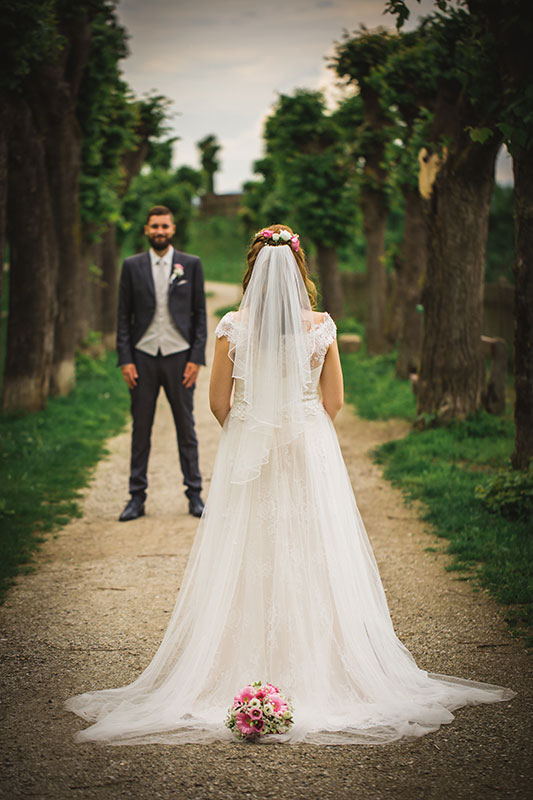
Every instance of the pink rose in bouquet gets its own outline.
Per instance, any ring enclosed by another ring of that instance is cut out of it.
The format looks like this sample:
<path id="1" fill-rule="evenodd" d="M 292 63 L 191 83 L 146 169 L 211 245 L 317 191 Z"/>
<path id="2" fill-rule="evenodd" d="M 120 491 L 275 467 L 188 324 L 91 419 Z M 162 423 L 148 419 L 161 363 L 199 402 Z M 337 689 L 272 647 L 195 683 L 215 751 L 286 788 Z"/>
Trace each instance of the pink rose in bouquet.
<path id="1" fill-rule="evenodd" d="M 245 703 L 251 700 L 255 695 L 255 689 L 251 686 L 246 686 L 237 693 L 234 698 L 234 702 L 241 704 Z"/>
<path id="2" fill-rule="evenodd" d="M 251 716 L 243 712 L 238 712 L 236 715 L 236 726 L 243 736 L 253 735 L 255 731 L 254 721 L 252 720 Z"/>

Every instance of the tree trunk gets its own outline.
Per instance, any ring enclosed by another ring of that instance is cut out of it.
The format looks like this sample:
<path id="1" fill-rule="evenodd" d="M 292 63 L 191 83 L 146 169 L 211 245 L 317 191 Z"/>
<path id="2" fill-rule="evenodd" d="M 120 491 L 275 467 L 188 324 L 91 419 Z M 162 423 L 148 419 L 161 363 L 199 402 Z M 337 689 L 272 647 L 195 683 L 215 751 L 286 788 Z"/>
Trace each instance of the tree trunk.
<path id="1" fill-rule="evenodd" d="M 0 383 L 1 385 L 3 342 L 3 289 L 4 263 L 6 248 L 7 201 L 8 161 L 8 140 L 9 118 L 9 109 L 6 98 L 0 94 Z"/>
<path id="2" fill-rule="evenodd" d="M 10 248 L 10 280 L 6 362 L 4 375 L 2 407 L 7 413 L 19 410 L 34 411 L 44 407 L 48 393 L 53 350 L 54 322 L 56 311 L 57 248 L 48 182 L 45 152 L 41 132 L 37 129 L 30 107 L 20 99 L 10 107 L 10 115 L 17 121 L 16 132 L 10 138 L 8 197 L 8 236 Z M 23 224 L 30 217 L 31 223 Z"/>
<path id="3" fill-rule="evenodd" d="M 398 354 L 396 365 L 396 374 L 399 378 L 407 379 L 410 373 L 418 372 L 422 340 L 423 318 L 417 307 L 421 303 L 422 282 L 426 270 L 427 254 L 427 230 L 424 215 L 424 202 L 417 188 L 405 185 L 403 192 L 405 207 L 403 240 L 400 257 L 400 270 L 397 276 L 397 288 L 396 299 L 399 311 L 398 336 L 397 342 Z"/>
<path id="4" fill-rule="evenodd" d="M 81 166 L 81 134 L 76 115 L 77 98 L 80 84 L 90 53 L 90 22 L 86 14 L 65 19 L 59 24 L 59 31 L 64 36 L 65 46 L 56 62 L 42 64 L 27 82 L 27 94 L 36 120 L 44 137 L 46 152 L 48 177 L 59 257 L 57 281 L 57 295 L 58 301 L 54 340 L 54 351 L 50 385 L 51 393 L 63 395 L 70 391 L 75 381 L 75 349 L 87 331 L 88 276 L 83 275 L 81 257 L 81 231 L 79 193 L 79 177 Z"/>
<path id="5" fill-rule="evenodd" d="M 518 146 L 513 146 L 513 166 L 515 186 L 515 219 L 516 259 L 513 267 L 515 282 L 515 328 L 514 343 L 515 401 L 515 446 L 511 461 L 514 468 L 527 470 L 533 457 L 533 149 L 525 150 Z"/>
<path id="6" fill-rule="evenodd" d="M 317 253 L 318 271 L 320 280 L 322 297 L 324 309 L 335 319 L 341 319 L 344 315 L 344 307 L 342 289 L 340 275 L 338 268 L 338 255 L 335 248 L 317 244 Z"/>
<path id="7" fill-rule="evenodd" d="M 436 179 L 428 211 L 428 266 L 422 298 L 424 309 L 424 336 L 419 380 L 417 386 L 417 424 L 424 425 L 422 415 L 429 414 L 444 420 L 466 417 L 480 409 L 484 374 L 481 346 L 484 266 L 490 201 L 493 188 L 495 158 L 501 142 L 494 136 L 485 144 L 462 141 L 448 158 Z"/>
<path id="8" fill-rule="evenodd" d="M 367 291 L 366 334 L 368 352 L 373 355 L 386 352 L 387 348 L 385 328 L 386 328 L 386 298 L 387 284 L 385 264 L 385 233 L 387 214 L 387 207 L 385 199 L 381 192 L 368 188 L 363 188 L 361 200 L 364 232 L 366 241 Z"/>
<path id="9" fill-rule="evenodd" d="M 94 329 L 101 332 L 103 344 L 107 349 L 111 349 L 115 346 L 118 291 L 118 255 L 116 241 L 116 230 L 115 225 L 111 224 L 103 231 L 101 242 L 98 243 L 94 257 L 95 264 L 101 270 L 97 283 L 93 284 L 95 293 L 98 298 L 98 312 L 97 323 Z"/>
<path id="10" fill-rule="evenodd" d="M 399 338 L 401 318 L 401 308 L 397 301 L 401 292 L 401 280 L 402 264 L 401 255 L 397 254 L 393 260 L 393 271 L 391 275 L 387 275 L 386 314 L 385 334 L 387 346 L 392 349 L 396 347 Z"/>
<path id="11" fill-rule="evenodd" d="M 115 348 L 119 269 L 119 255 L 116 240 L 116 226 L 112 222 L 100 234 L 100 241 L 95 245 L 90 245 L 90 258 L 87 265 L 89 267 L 93 264 L 98 268 L 99 274 L 90 276 L 91 313 L 90 322 L 92 329 L 101 332 L 104 346 L 108 349 Z M 148 155 L 150 130 L 141 124 L 137 130 L 138 141 L 136 148 L 124 154 L 122 161 L 123 178 L 119 195 L 123 197 L 134 178 L 139 172 Z M 83 239 L 87 240 L 94 231 L 85 230 Z"/>
<path id="12" fill-rule="evenodd" d="M 75 349 L 86 332 L 87 285 L 81 269 L 79 201 L 78 185 L 79 181 L 81 141 L 73 107 L 55 128 L 55 133 L 49 143 L 49 171 L 59 252 L 59 267 L 57 288 L 58 306 L 55 329 L 54 352 L 50 389 L 53 394 L 65 395 L 73 388 L 75 381 Z"/>

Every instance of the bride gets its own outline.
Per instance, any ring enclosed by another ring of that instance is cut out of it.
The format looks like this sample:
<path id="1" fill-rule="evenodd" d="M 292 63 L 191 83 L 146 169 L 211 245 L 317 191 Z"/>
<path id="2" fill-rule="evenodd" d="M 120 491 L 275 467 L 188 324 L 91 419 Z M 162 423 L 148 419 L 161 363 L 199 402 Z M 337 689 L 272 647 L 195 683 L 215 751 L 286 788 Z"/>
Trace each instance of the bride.
<path id="1" fill-rule="evenodd" d="M 288 733 L 262 737 L 262 741 L 306 742 L 320 744 L 380 744 L 423 735 L 454 719 L 451 711 L 463 705 L 507 700 L 515 693 L 501 687 L 430 673 L 420 669 L 394 632 L 377 567 L 355 500 L 332 422 L 342 403 L 342 377 L 334 323 L 329 315 L 313 312 L 317 292 L 307 273 L 305 258 L 298 236 L 285 226 L 274 225 L 255 234 L 247 259 L 243 298 L 238 311 L 229 313 L 219 322 L 210 387 L 211 409 L 223 427 L 211 487 L 168 629 L 151 663 L 132 685 L 78 695 L 66 701 L 68 708 L 94 724 L 77 735 L 78 741 L 100 741 L 115 744 L 207 742 L 232 737 L 223 720 L 237 690 L 255 680 L 271 681 L 292 699 L 294 724 Z"/>

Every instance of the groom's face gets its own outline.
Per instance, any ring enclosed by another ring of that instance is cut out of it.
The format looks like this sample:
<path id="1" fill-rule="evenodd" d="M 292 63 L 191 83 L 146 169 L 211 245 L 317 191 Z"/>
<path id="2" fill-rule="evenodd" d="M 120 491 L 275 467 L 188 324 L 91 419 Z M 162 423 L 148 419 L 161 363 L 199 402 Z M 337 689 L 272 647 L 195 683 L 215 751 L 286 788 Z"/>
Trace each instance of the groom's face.
<path id="1" fill-rule="evenodd" d="M 152 248 L 157 252 L 166 251 L 170 245 L 171 241 L 176 229 L 173 221 L 171 215 L 152 215 L 149 219 L 144 228 L 144 232 L 148 239 Z"/>

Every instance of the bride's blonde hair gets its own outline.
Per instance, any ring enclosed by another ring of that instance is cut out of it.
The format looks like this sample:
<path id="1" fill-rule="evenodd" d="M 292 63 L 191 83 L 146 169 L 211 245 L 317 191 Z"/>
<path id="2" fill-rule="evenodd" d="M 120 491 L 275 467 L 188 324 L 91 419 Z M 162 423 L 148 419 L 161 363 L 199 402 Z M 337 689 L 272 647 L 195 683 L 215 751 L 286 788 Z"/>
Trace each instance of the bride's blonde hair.
<path id="1" fill-rule="evenodd" d="M 281 230 L 285 230 L 292 234 L 295 234 L 289 226 L 280 224 L 273 224 L 262 228 L 253 238 L 247 256 L 247 269 L 243 279 L 243 292 L 246 290 L 252 274 L 256 259 L 260 251 L 266 246 L 279 246 L 269 244 L 261 234 L 262 230 L 268 230 L 278 234 Z M 296 253 L 293 248 L 291 248 L 299 270 L 302 276 L 309 298 L 311 307 L 315 309 L 317 302 L 317 290 L 315 284 L 310 278 L 304 250 L 301 245 Z"/>

